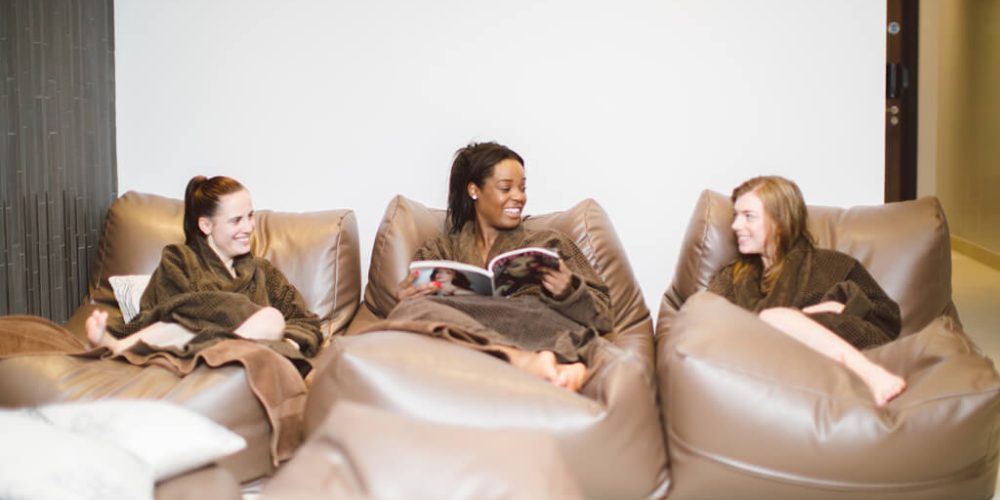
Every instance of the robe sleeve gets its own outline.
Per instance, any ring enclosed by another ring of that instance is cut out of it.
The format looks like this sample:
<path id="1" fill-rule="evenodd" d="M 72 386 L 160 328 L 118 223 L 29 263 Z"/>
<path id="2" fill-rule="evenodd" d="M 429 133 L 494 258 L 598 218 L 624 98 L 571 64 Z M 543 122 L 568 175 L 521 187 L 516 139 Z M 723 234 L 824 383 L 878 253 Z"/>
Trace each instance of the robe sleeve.
<path id="1" fill-rule="evenodd" d="M 562 300 L 557 300 L 542 286 L 541 300 L 550 307 L 566 317 L 582 325 L 588 326 L 603 334 L 613 330 L 613 315 L 609 290 L 607 286 L 596 272 L 576 245 L 565 236 L 552 240 L 548 246 L 556 248 L 561 257 L 573 274 L 570 294 Z"/>
<path id="2" fill-rule="evenodd" d="M 285 319 L 284 338 L 294 341 L 305 356 L 312 357 L 317 353 L 323 340 L 318 316 L 307 308 L 303 297 L 299 291 L 292 285 L 282 273 L 269 262 L 264 259 L 260 259 L 260 265 L 264 267 L 268 298 L 271 305 L 282 313 Z"/>
<path id="3" fill-rule="evenodd" d="M 858 349 L 870 348 L 889 342 L 899 336 L 901 324 L 899 305 L 890 298 L 861 264 L 856 261 L 844 280 L 833 285 L 824 295 L 821 301 L 836 301 L 845 305 L 844 310 L 840 313 L 818 313 L 808 315 L 813 319 L 836 333 Z"/>

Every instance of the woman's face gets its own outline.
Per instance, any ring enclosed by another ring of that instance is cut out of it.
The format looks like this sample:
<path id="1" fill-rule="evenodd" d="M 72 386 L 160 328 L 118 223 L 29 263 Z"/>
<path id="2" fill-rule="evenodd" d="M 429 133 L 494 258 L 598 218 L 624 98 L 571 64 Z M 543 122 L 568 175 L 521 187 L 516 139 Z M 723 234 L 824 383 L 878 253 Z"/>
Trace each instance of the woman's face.
<path id="1" fill-rule="evenodd" d="M 221 197 L 216 212 L 212 217 L 199 217 L 199 227 L 206 236 L 208 243 L 225 262 L 235 257 L 251 252 L 251 236 L 255 228 L 254 213 L 250 196 L 247 190 L 241 190 Z"/>
<path id="2" fill-rule="evenodd" d="M 734 205 L 734 220 L 731 227 L 737 238 L 738 246 L 740 254 L 761 254 L 765 256 L 770 228 L 770 221 L 764 209 L 761 199 L 753 192 L 748 192 L 737 198 Z"/>
<path id="3" fill-rule="evenodd" d="M 432 276 L 432 280 L 444 283 L 449 283 L 454 280 L 455 273 L 451 269 L 443 268 L 437 268 Z"/>
<path id="4" fill-rule="evenodd" d="M 471 182 L 468 186 L 469 195 L 475 199 L 475 208 L 478 222 L 481 227 L 490 227 L 494 229 L 512 229 L 518 226 L 521 221 L 522 210 L 527 200 L 524 169 L 519 161 L 512 159 L 506 159 L 501 161 L 494 166 L 492 175 L 484 180 L 482 188 Z"/>

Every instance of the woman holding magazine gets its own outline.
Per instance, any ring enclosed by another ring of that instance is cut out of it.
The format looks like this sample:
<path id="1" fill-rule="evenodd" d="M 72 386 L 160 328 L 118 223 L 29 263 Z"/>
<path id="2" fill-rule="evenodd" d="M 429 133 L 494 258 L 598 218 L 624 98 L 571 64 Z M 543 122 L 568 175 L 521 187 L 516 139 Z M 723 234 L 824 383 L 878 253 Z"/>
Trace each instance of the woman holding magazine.
<path id="1" fill-rule="evenodd" d="M 448 201 L 449 232 L 424 243 L 412 260 L 452 260 L 483 268 L 497 255 L 527 246 L 553 249 L 559 256 L 558 266 L 538 267 L 536 280 L 505 297 L 443 295 L 440 281 L 418 282 L 419 271 L 413 270 L 400 284 L 396 295 L 400 302 L 389 314 L 388 320 L 431 320 L 452 325 L 444 335 L 449 339 L 497 356 L 518 367 L 572 391 L 578 391 L 587 378 L 590 353 L 598 337 L 612 328 L 609 290 L 573 242 L 566 235 L 553 230 L 528 230 L 522 226 L 522 212 L 527 201 L 524 163 L 520 155 L 504 146 L 491 142 L 469 145 L 457 151 L 451 170 Z"/>

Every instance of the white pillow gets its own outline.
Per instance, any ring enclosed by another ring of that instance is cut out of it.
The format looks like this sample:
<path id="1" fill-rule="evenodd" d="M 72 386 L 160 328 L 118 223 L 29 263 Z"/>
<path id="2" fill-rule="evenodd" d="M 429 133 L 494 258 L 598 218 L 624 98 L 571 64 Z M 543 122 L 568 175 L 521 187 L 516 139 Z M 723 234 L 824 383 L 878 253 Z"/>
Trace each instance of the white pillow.
<path id="1" fill-rule="evenodd" d="M 157 400 L 111 400 L 48 405 L 29 410 L 45 418 L 55 426 L 99 441 L 112 443 L 130 452 L 151 466 L 157 481 L 209 464 L 246 447 L 246 441 L 240 436 L 202 415 L 169 402 Z"/>
<path id="2" fill-rule="evenodd" d="M 140 300 L 144 291 L 148 285 L 151 275 L 122 275 L 109 277 L 109 282 L 113 290 L 115 297 L 123 316 L 125 323 L 129 322 L 140 312 Z"/>
<path id="3" fill-rule="evenodd" d="M 40 416 L 21 411 L 0 410 L 0 499 L 50 499 L 54 500 L 93 499 L 153 499 L 154 479 L 152 467 L 127 451 L 111 443 L 55 427 Z"/>

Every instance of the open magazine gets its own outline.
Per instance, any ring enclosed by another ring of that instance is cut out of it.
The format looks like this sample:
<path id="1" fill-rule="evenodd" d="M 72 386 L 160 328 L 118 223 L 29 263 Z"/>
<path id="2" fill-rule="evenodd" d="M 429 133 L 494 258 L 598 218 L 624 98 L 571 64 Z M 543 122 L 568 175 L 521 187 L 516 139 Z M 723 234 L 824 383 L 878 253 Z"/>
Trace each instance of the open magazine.
<path id="1" fill-rule="evenodd" d="M 434 281 L 441 283 L 439 295 L 468 295 L 475 294 L 484 295 L 509 296 L 524 286 L 541 283 L 541 268 L 558 269 L 560 257 L 554 250 L 537 247 L 528 247 L 500 254 L 491 260 L 486 269 L 455 261 L 439 260 L 413 261 L 409 267 L 410 271 L 419 270 L 421 274 L 414 280 L 414 286 Z"/>

